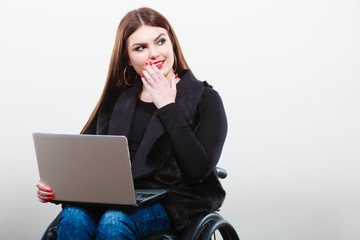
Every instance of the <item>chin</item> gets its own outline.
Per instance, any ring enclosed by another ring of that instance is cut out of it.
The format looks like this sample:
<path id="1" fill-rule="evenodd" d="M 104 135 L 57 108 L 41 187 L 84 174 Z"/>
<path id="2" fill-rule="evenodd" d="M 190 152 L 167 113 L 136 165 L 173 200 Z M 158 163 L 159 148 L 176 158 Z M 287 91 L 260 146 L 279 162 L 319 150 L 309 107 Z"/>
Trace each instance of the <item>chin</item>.
<path id="1" fill-rule="evenodd" d="M 168 78 L 170 76 L 172 76 L 176 74 L 172 71 L 169 71 L 165 74 L 164 72 L 165 77 Z"/>

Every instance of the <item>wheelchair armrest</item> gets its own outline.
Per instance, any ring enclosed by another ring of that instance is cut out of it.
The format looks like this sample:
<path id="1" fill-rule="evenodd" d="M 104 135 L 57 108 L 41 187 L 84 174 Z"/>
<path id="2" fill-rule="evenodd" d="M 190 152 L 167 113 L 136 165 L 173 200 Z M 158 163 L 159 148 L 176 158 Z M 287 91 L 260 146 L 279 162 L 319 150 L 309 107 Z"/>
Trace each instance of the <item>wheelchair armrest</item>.
<path id="1" fill-rule="evenodd" d="M 50 223 L 42 237 L 41 240 L 56 240 L 57 238 L 57 225 L 59 221 L 61 215 L 61 211 L 54 220 Z"/>
<path id="2" fill-rule="evenodd" d="M 218 178 L 223 179 L 225 179 L 227 176 L 227 171 L 225 169 L 218 167 L 216 167 L 216 171 Z"/>

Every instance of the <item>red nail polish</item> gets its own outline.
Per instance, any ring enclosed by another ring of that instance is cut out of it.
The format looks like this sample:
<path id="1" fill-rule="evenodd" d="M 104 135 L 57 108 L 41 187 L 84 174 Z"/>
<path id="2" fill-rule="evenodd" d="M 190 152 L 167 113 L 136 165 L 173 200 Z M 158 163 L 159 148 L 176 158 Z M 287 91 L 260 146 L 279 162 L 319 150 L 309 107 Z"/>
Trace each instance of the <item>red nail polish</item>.
<path id="1" fill-rule="evenodd" d="M 144 71 L 146 71 L 146 69 L 144 68 L 141 69 Z"/>
<path id="2" fill-rule="evenodd" d="M 150 60 L 149 62 L 151 67 L 153 64 Z"/>
<path id="3" fill-rule="evenodd" d="M 46 190 L 46 191 L 51 193 L 53 191 L 51 190 Z"/>
<path id="4" fill-rule="evenodd" d="M 141 74 L 141 78 L 144 78 L 144 76 L 145 75 Z"/>
<path id="5" fill-rule="evenodd" d="M 54 199 L 54 197 L 50 197 L 47 199 L 52 200 Z"/>
<path id="6" fill-rule="evenodd" d="M 145 63 L 146 66 L 148 66 L 148 63 Z"/>
<path id="7" fill-rule="evenodd" d="M 178 78 L 178 74 L 176 74 L 175 77 L 176 80 Z"/>

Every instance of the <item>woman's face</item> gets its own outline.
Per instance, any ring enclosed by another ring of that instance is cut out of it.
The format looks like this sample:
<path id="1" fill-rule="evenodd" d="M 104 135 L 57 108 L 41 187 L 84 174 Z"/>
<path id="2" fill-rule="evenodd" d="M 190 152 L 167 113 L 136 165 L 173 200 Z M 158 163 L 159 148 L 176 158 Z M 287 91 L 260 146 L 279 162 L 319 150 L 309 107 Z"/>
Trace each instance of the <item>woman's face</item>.
<path id="1" fill-rule="evenodd" d="M 147 25 L 139 27 L 134 33 L 133 32 L 127 40 L 127 47 L 129 58 L 129 65 L 133 67 L 140 76 L 142 73 L 142 68 L 145 68 L 145 63 L 149 63 L 150 60 L 153 63 L 158 67 L 168 80 L 172 78 L 174 74 L 173 66 L 174 62 L 174 56 L 173 47 L 170 39 L 167 32 L 168 31 L 160 27 L 146 26 Z"/>

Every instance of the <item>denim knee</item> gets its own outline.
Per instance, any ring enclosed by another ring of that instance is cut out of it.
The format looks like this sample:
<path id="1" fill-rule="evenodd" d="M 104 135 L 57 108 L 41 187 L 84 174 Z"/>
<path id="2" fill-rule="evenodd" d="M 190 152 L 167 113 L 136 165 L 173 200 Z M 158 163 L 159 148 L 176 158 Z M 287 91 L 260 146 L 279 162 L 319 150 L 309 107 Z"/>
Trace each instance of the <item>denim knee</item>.
<path id="1" fill-rule="evenodd" d="M 107 210 L 103 215 L 99 222 L 96 235 L 96 239 L 125 239 L 129 240 L 140 239 L 150 234 L 161 232 L 168 232 L 170 225 L 169 220 L 166 212 L 160 204 L 156 204 L 151 206 L 140 208 L 120 210 Z"/>
<path id="2" fill-rule="evenodd" d="M 140 239 L 150 234 L 158 232 L 167 232 L 169 229 L 170 223 L 166 212 L 159 203 L 154 205 L 142 208 L 116 209 L 101 209 L 88 207 L 68 206 L 62 212 L 58 226 L 58 240 L 65 239 L 77 239 L 81 240 L 90 239 L 95 239 L 99 240 L 106 239 Z"/>
<path id="3" fill-rule="evenodd" d="M 84 207 L 72 206 L 68 206 L 63 209 L 58 225 L 58 240 L 67 239 L 71 236 L 71 239 L 90 239 L 93 237 L 96 227 L 98 219 L 96 219 L 96 214 L 89 209 Z"/>
<path id="4" fill-rule="evenodd" d="M 96 238 L 100 240 L 105 239 L 139 239 L 136 228 L 136 224 L 133 220 L 131 216 L 129 216 L 126 212 L 117 210 L 107 210 L 101 218 L 97 227 Z"/>

